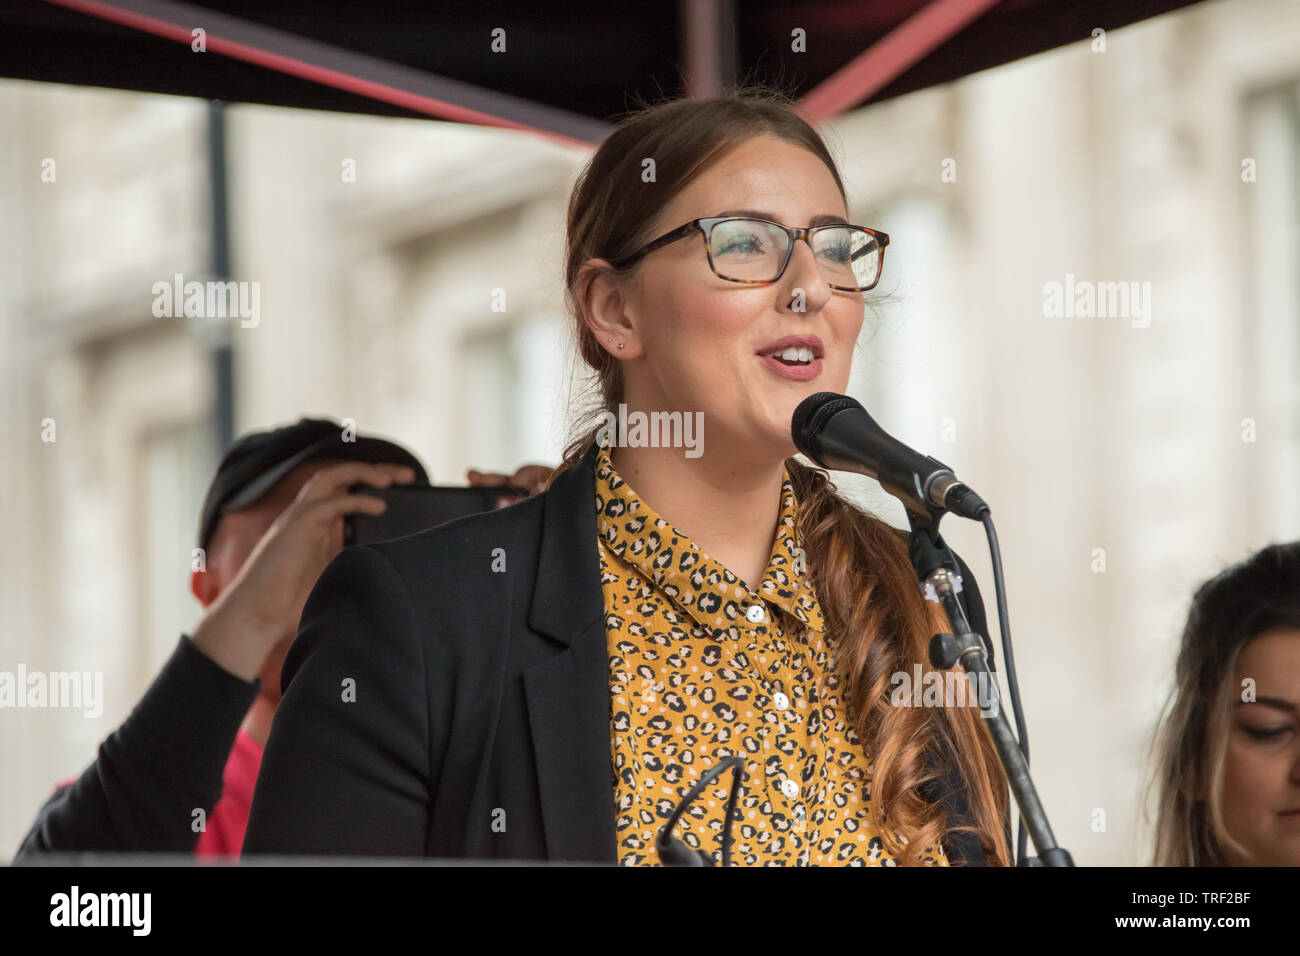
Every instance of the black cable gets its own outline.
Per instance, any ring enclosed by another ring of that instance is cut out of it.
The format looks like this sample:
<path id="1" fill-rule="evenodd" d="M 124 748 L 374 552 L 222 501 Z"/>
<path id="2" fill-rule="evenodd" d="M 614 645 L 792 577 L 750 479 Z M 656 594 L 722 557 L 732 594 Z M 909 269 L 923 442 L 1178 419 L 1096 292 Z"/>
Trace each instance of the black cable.
<path id="1" fill-rule="evenodd" d="M 1024 718 L 1010 635 L 1009 618 L 1002 561 L 996 532 L 991 515 L 991 511 L 985 510 L 980 519 L 986 533 L 994 575 L 999 624 L 1009 693 L 1017 731 L 1018 742 L 1028 769 L 1030 750 L 1026 723 Z M 1017 867 L 1026 865 L 1026 832 L 1023 816 L 1018 816 L 1016 858 Z"/>
<path id="2" fill-rule="evenodd" d="M 729 796 L 723 831 L 722 863 L 723 867 L 730 865 L 731 832 L 735 808 L 742 782 L 746 774 L 743 757 L 733 756 L 724 758 L 714 767 L 707 771 L 678 804 L 666 824 L 661 828 L 656 844 L 661 860 L 670 865 L 712 865 L 711 860 L 704 851 L 691 851 L 683 842 L 671 836 L 671 832 L 686 809 L 713 780 L 728 768 L 735 768 L 738 772 L 734 775 Z M 701 858 L 708 858 L 707 864 Z M 693 861 L 700 858 L 699 864 Z"/>
<path id="3" fill-rule="evenodd" d="M 723 831 L 722 865 L 724 868 L 730 865 L 731 831 L 734 820 L 735 809 L 740 789 L 740 785 L 745 775 L 743 758 L 726 758 L 736 761 L 736 766 L 739 772 L 733 775 L 733 779 L 727 807 L 727 813 Z"/>

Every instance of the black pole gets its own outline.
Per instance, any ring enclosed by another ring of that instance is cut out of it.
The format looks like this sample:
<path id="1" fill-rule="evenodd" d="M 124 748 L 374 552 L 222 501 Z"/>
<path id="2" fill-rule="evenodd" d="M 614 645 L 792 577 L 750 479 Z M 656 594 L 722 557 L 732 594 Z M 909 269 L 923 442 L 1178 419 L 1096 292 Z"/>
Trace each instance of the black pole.
<path id="1" fill-rule="evenodd" d="M 230 280 L 230 256 L 227 170 L 226 166 L 224 104 L 216 99 L 209 102 L 208 123 L 209 178 L 211 205 L 211 233 L 210 268 L 213 280 L 223 282 Z M 230 326 L 224 322 L 215 330 L 211 355 L 214 383 L 214 401 L 212 416 L 218 458 L 224 453 L 234 441 L 233 357 L 230 339 Z"/>

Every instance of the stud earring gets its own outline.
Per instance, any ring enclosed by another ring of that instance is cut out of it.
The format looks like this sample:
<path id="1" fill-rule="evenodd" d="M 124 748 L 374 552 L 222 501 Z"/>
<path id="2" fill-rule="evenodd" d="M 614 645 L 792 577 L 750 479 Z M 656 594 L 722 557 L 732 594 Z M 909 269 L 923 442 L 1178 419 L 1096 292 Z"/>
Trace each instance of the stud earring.
<path id="1" fill-rule="evenodd" d="M 624 343 L 620 342 L 618 346 L 619 350 L 623 350 L 624 348 Z"/>

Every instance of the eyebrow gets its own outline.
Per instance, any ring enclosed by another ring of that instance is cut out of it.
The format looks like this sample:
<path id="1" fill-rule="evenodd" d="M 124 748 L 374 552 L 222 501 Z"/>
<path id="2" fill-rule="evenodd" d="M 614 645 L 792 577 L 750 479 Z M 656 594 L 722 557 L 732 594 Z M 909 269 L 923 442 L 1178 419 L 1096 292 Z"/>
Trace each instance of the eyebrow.
<path id="1" fill-rule="evenodd" d="M 764 219 L 780 223 L 780 218 L 770 212 L 750 209 L 733 209 L 720 212 L 718 216 L 735 216 Z M 808 225 L 815 226 L 834 224 L 850 224 L 843 217 L 833 214 L 822 214 L 814 217 Z"/>
<path id="2" fill-rule="evenodd" d="M 1297 709 L 1296 705 L 1288 701 L 1282 699 L 1269 697 L 1260 697 L 1253 701 L 1238 701 L 1238 706 L 1250 703 L 1260 704 L 1290 713 L 1296 713 Z"/>

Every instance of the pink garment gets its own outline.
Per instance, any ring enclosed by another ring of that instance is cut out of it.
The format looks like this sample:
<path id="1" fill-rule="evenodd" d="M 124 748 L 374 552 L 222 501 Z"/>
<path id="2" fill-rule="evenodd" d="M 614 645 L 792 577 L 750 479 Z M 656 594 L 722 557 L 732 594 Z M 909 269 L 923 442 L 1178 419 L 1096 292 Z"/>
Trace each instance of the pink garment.
<path id="1" fill-rule="evenodd" d="M 211 812 L 195 849 L 195 858 L 232 857 L 237 859 L 240 854 L 250 811 L 252 798 L 264 749 L 241 728 L 238 732 L 223 773 L 223 794 Z M 76 782 L 78 778 L 74 777 L 57 783 L 55 791 Z"/>
<path id="2" fill-rule="evenodd" d="M 195 852 L 196 858 L 215 857 L 239 858 L 251 807 L 251 803 L 264 749 L 241 728 L 237 735 L 223 774 L 223 795 L 210 814 L 205 830 L 200 836 Z"/>

